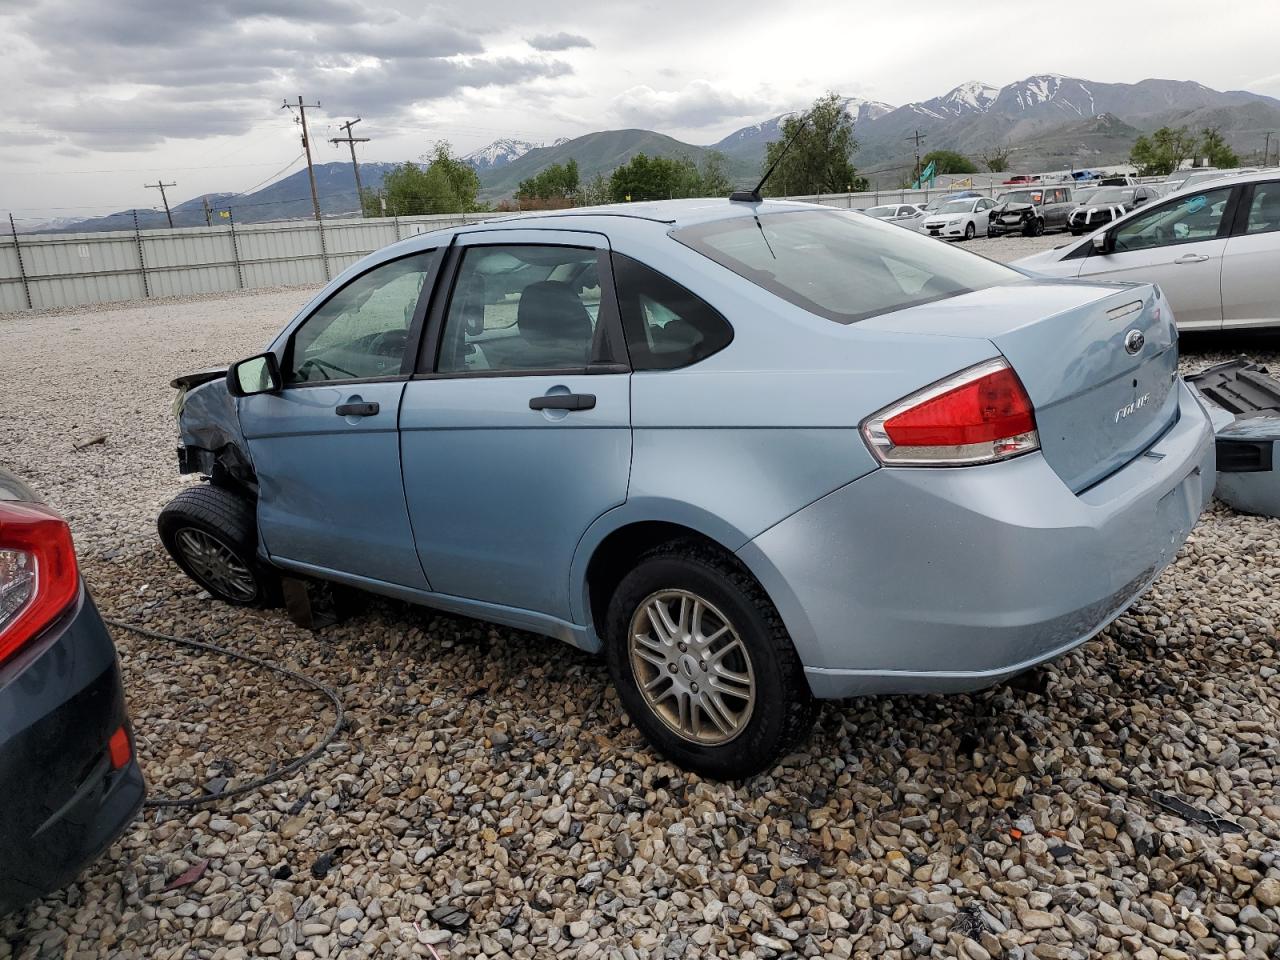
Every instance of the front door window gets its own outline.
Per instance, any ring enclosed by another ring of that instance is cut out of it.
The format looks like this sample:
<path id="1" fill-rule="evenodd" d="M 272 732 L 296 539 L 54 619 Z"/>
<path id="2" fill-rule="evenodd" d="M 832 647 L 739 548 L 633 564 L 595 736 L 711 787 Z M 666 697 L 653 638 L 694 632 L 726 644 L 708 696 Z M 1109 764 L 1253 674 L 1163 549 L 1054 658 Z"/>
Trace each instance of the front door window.
<path id="1" fill-rule="evenodd" d="M 1121 253 L 1175 244 L 1203 241 L 1217 238 L 1232 188 L 1227 187 L 1196 193 L 1153 209 L 1128 221 L 1117 229 L 1114 236 L 1114 252 Z"/>
<path id="2" fill-rule="evenodd" d="M 309 317 L 294 333 L 285 363 L 284 377 L 286 386 L 331 381 L 375 379 L 400 375 L 410 328 L 435 252 L 428 251 L 378 266 L 343 286 Z"/>

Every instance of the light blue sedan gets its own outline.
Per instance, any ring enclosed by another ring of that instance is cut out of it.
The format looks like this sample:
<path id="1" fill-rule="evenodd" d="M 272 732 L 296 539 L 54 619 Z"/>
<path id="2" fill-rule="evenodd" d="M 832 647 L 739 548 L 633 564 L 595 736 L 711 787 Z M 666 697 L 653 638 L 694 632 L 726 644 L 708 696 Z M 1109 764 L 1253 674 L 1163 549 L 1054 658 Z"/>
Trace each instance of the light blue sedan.
<path id="1" fill-rule="evenodd" d="M 1171 562 L 1213 490 L 1214 448 L 1208 417 L 1178 376 L 1175 319 L 1157 287 L 1040 279 L 860 215 L 795 203 L 691 200 L 542 213 L 420 235 L 369 255 L 333 281 L 258 355 L 213 373 L 183 378 L 181 468 L 211 480 L 185 489 L 159 516 L 161 539 L 183 569 L 219 599 L 263 606 L 278 600 L 281 576 L 336 582 L 547 635 L 605 655 L 625 709 L 654 745 L 675 762 L 713 777 L 736 778 L 767 768 L 808 732 L 818 700 L 861 694 L 976 690 L 1071 650 L 1106 626 Z"/>

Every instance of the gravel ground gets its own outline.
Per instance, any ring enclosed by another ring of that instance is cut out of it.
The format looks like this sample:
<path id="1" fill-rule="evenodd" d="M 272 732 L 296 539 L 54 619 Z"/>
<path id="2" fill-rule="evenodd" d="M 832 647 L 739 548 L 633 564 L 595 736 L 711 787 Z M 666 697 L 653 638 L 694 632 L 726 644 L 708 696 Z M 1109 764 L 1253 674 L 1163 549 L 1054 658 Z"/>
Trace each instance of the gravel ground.
<path id="1" fill-rule="evenodd" d="M 1275 647 L 1280 611 L 1280 521 L 1240 516 L 1215 503 L 1171 568 L 1112 628 L 1044 671 L 1041 692 L 1006 686 L 972 696 L 860 699 L 826 707 L 812 741 L 769 774 L 738 786 L 705 782 L 655 758 L 622 716 L 601 662 L 552 641 L 374 598 L 341 625 L 307 634 L 276 613 L 241 612 L 210 601 L 168 561 L 154 537 L 154 515 L 183 483 L 175 468 L 169 377 L 253 353 L 311 293 L 288 291 L 0 318 L 0 460 L 27 476 L 73 522 L 86 578 L 106 615 L 255 653 L 337 687 L 348 708 L 347 725 L 323 758 L 289 780 L 198 814 L 148 811 L 76 884 L 0 922 L 0 958 L 135 956 L 185 958 L 421 956 L 742 957 L 1187 958 L 1280 957 L 1280 664 Z M 241 783 L 317 742 L 334 718 L 319 696 L 264 672 L 117 631 L 141 758 L 153 793 L 172 794 L 219 779 Z M 1183 342 L 1189 368 L 1243 352 L 1280 364 L 1274 340 Z M 1237 823 L 1241 833 L 1220 833 L 1162 811 L 1149 794 L 1164 790 Z M 970 249 L 1010 258 L 1057 240 L 974 241 Z M 458 905 L 472 918 L 468 932 L 449 932 L 428 917 L 439 904 Z M 166 892 L 165 884 L 207 860 L 199 880 Z"/>

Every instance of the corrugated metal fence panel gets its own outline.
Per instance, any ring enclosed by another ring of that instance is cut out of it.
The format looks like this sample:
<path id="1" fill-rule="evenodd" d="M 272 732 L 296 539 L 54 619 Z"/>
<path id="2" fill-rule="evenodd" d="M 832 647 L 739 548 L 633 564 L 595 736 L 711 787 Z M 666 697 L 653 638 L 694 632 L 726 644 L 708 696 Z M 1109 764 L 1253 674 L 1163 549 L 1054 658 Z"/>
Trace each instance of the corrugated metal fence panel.
<path id="1" fill-rule="evenodd" d="M 241 287 L 321 284 L 364 255 L 405 237 L 480 220 L 496 214 L 454 215 L 324 221 L 326 258 L 322 249 L 319 226 L 312 220 L 239 225 L 224 223 L 211 227 L 73 234 L 20 235 L 19 241 L 30 287 L 33 307 L 37 309 L 156 297 L 233 291 Z M 0 312 L 27 309 L 12 238 L 0 237 Z"/>
<path id="2" fill-rule="evenodd" d="M 0 238 L 0 311 L 15 311 L 25 309 L 27 305 L 20 277 L 18 250 L 11 238 Z"/>
<path id="3" fill-rule="evenodd" d="M 312 221 L 286 224 L 255 225 L 236 228 L 245 286 L 250 288 L 259 287 L 324 283 L 326 279 L 319 229 Z"/>
<path id="4" fill-rule="evenodd" d="M 220 226 L 200 231 L 182 230 L 142 233 L 143 260 L 146 264 L 151 297 L 162 297 L 220 292 L 236 288 L 237 280 L 230 228 Z"/>

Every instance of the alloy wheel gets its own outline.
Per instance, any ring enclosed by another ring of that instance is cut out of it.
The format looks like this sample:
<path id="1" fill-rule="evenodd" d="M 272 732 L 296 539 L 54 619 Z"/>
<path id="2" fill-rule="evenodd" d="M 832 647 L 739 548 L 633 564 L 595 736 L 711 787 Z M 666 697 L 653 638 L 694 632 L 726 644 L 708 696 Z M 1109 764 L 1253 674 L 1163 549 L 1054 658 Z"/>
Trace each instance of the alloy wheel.
<path id="1" fill-rule="evenodd" d="M 628 655 L 638 690 L 651 711 L 681 738 L 700 745 L 717 746 L 733 741 L 745 728 L 755 707 L 756 685 L 751 660 L 742 639 L 729 619 L 709 601 L 689 591 L 669 588 L 650 595 L 637 608 L 631 620 L 628 641 Z"/>
<path id="2" fill-rule="evenodd" d="M 259 588 L 253 573 L 240 559 L 234 551 L 219 539 L 206 531 L 187 526 L 175 534 L 175 542 L 184 559 L 196 576 L 215 592 L 242 602 L 253 601 L 257 595 Z"/>

